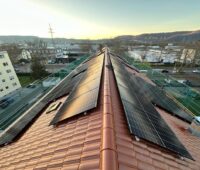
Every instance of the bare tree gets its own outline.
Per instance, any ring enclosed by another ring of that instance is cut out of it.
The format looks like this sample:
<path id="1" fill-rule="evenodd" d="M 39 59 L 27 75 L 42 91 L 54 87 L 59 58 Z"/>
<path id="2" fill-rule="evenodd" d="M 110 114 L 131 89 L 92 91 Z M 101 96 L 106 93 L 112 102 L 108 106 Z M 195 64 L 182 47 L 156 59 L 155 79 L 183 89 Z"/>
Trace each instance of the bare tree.
<path id="1" fill-rule="evenodd" d="M 39 79 L 44 77 L 48 75 L 48 73 L 45 68 L 44 64 L 42 63 L 40 58 L 35 56 L 32 57 L 31 70 L 32 70 L 31 75 L 34 79 Z"/>
<path id="2" fill-rule="evenodd" d="M 124 55 L 124 52 L 128 50 L 124 48 L 122 42 L 121 41 L 117 39 L 113 39 L 111 43 L 112 49 L 116 54 L 120 55 Z"/>
<path id="3" fill-rule="evenodd" d="M 14 44 L 5 44 L 0 46 L 0 51 L 7 51 L 12 63 L 13 63 L 13 64 L 17 62 L 17 57 L 21 54 L 22 50 L 19 46 L 20 45 Z"/>
<path id="4" fill-rule="evenodd" d="M 88 52 L 89 53 L 90 52 L 92 48 L 91 44 L 87 43 L 88 44 L 82 44 L 81 46 L 81 50 L 84 52 Z"/>

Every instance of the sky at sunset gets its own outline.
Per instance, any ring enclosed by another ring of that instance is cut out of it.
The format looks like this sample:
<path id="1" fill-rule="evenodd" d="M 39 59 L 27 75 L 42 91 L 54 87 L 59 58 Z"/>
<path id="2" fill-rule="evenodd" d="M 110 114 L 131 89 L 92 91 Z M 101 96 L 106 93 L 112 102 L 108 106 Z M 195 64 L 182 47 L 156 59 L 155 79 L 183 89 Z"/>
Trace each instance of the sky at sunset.
<path id="1" fill-rule="evenodd" d="M 200 0 L 123 0 L 0 0 L 0 4 L 1 8 L 0 13 L 0 35 L 33 35 L 43 37 L 49 37 L 48 28 L 50 23 L 55 33 L 54 34 L 55 37 L 73 38 L 87 38 L 92 39 L 107 38 L 111 38 L 118 35 L 134 35 L 146 33 L 180 31 L 191 30 L 200 30 Z"/>

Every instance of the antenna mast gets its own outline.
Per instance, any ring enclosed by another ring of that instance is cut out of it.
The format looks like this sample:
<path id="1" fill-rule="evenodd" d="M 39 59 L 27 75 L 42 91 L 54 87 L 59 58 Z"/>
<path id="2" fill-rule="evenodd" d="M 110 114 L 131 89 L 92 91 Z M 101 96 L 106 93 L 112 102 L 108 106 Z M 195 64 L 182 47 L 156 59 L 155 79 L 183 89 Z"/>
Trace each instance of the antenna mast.
<path id="1" fill-rule="evenodd" d="M 53 36 L 54 33 L 52 28 L 50 24 L 49 25 L 49 33 L 51 34 L 52 44 L 55 49 L 55 45 L 54 41 Z"/>

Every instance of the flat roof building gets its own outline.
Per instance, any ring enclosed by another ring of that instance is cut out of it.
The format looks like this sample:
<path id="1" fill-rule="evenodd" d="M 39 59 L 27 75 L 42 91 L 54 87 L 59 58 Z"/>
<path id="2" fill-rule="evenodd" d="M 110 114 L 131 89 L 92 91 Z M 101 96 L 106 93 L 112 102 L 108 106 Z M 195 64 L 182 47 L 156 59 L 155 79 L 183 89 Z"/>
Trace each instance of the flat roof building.
<path id="1" fill-rule="evenodd" d="M 16 74 L 13 66 L 11 62 L 7 52 L 6 51 L 2 51 L 1 53 L 0 51 L 0 98 L 17 89 L 21 87 L 21 85 Z"/>

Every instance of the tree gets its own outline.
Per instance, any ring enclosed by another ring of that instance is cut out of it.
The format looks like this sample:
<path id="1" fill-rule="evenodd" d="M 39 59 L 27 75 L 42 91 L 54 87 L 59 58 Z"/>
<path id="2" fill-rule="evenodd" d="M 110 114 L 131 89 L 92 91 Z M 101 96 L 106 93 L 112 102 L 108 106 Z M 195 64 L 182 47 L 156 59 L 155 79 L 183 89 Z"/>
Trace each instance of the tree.
<path id="1" fill-rule="evenodd" d="M 17 62 L 17 57 L 21 54 L 22 50 L 19 45 L 12 43 L 14 44 L 2 44 L 0 47 L 0 51 L 7 51 L 11 61 L 13 64 Z"/>
<path id="2" fill-rule="evenodd" d="M 112 47 L 111 48 L 114 52 L 115 53 L 119 55 L 123 56 L 126 51 L 128 50 L 127 47 L 124 46 L 122 41 L 121 41 L 117 39 L 113 39 L 112 42 Z"/>
<path id="3" fill-rule="evenodd" d="M 99 44 L 98 50 L 102 52 L 103 46 L 103 44 Z"/>
<path id="4" fill-rule="evenodd" d="M 31 74 L 34 79 L 39 79 L 44 77 L 48 75 L 48 73 L 45 69 L 45 67 L 41 62 L 39 57 L 32 57 L 32 61 L 31 66 L 32 73 Z"/>
<path id="5" fill-rule="evenodd" d="M 81 50 L 84 52 L 88 52 L 89 53 L 90 52 L 92 48 L 91 44 L 87 43 L 89 44 L 82 44 L 81 46 Z"/>
<path id="6" fill-rule="evenodd" d="M 200 65 L 199 60 L 200 62 L 200 40 L 196 41 L 198 42 L 194 42 L 194 48 L 196 51 L 193 62 L 193 67 L 195 64 Z"/>

